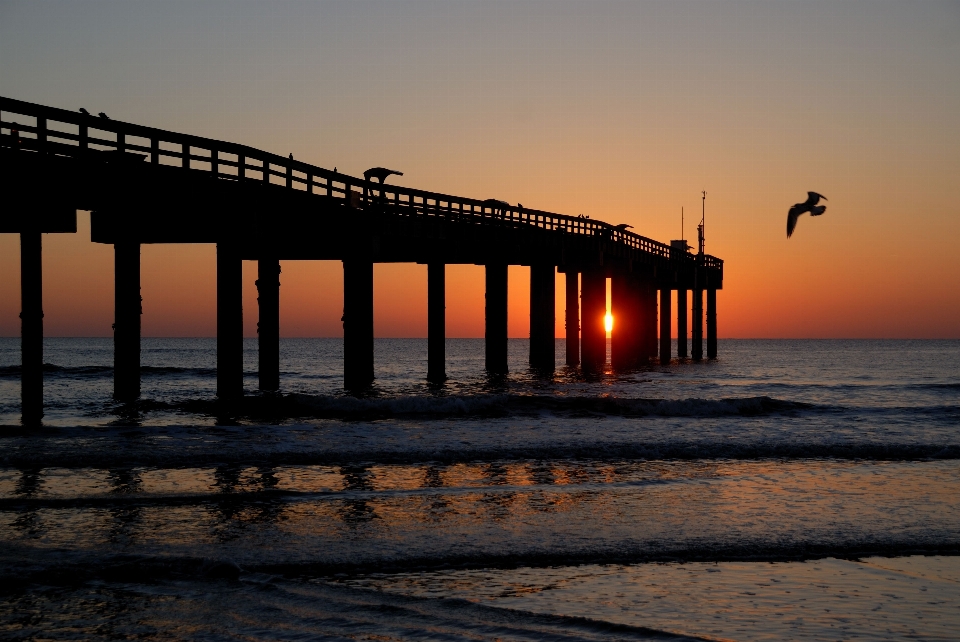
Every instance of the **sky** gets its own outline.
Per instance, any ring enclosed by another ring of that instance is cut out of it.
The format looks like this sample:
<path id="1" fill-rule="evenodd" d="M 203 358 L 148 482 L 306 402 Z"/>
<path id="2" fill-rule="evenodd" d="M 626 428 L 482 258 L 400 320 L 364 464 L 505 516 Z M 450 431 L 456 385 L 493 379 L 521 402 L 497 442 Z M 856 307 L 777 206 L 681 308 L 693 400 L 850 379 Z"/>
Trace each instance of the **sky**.
<path id="1" fill-rule="evenodd" d="M 0 2 L 0 95 L 63 108 L 104 111 L 115 119 L 241 143 L 356 175 L 372 165 L 400 169 L 396 184 L 469 197 L 500 199 L 543 210 L 629 224 L 644 236 L 666 242 L 681 235 L 681 207 L 689 240 L 705 206 L 707 252 L 725 260 L 724 288 L 718 295 L 719 336 L 744 338 L 960 338 L 960 209 L 957 192 L 960 159 L 960 2 L 858 1 L 521 1 L 175 2 Z M 113 311 L 113 248 L 89 243 L 89 214 L 80 212 L 78 235 L 44 235 L 44 311 L 47 336 L 110 336 Z M 141 249 L 144 336 L 213 336 L 215 332 L 215 247 L 155 245 Z M 342 336 L 342 266 L 335 262 L 284 262 L 281 277 L 281 336 Z M 426 266 L 381 264 L 375 267 L 375 334 L 382 337 L 426 336 Z M 483 267 L 447 266 L 447 334 L 451 337 L 483 337 Z M 0 336 L 19 335 L 19 239 L 0 233 Z M 509 336 L 529 336 L 529 269 L 510 267 Z M 811 189 L 828 197 L 826 215 L 802 218 L 792 239 L 785 236 L 786 211 Z M 256 263 L 244 264 L 245 333 L 256 335 Z M 557 336 L 563 336 L 563 280 L 558 278 Z"/>

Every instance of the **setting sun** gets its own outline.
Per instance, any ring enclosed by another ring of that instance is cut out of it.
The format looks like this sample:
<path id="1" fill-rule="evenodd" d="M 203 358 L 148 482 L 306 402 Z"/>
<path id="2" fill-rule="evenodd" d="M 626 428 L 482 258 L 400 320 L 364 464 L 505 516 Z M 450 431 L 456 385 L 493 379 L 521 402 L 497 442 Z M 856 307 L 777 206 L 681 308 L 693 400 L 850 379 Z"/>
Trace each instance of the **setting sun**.
<path id="1" fill-rule="evenodd" d="M 613 317 L 611 313 L 607 313 L 604 319 L 605 327 L 605 331 L 608 333 L 612 332 L 613 326 Z"/>

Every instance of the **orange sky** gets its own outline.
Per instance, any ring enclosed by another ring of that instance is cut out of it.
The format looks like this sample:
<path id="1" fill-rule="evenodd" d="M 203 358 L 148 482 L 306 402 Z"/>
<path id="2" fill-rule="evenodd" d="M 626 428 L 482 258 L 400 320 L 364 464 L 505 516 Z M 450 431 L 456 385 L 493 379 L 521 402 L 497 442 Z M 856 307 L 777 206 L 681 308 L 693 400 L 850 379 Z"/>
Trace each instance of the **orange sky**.
<path id="1" fill-rule="evenodd" d="M 707 251 L 725 259 L 725 288 L 718 296 L 720 337 L 960 337 L 960 210 L 954 190 L 960 171 L 960 11 L 956 3 L 582 2 L 463 3 L 401 2 L 292 3 L 271 7 L 242 3 L 168 4 L 8 2 L 0 5 L 0 95 L 69 108 L 104 110 L 115 118 L 247 144 L 354 174 L 376 164 L 403 170 L 398 184 L 631 224 L 642 234 L 664 242 L 679 236 L 681 206 L 686 207 L 688 239 L 700 215 L 700 190 L 707 190 Z M 80 234 L 44 237 L 45 326 L 48 336 L 109 336 L 112 319 L 112 249 L 89 243 L 88 214 L 80 213 Z M 143 252 L 144 336 L 212 336 L 215 325 L 214 247 L 145 246 Z M 339 336 L 343 273 L 340 264 L 283 262 L 280 329 L 284 336 Z M 379 265 L 375 271 L 376 334 L 384 338 L 426 335 L 426 268 L 414 265 Z M 475 265 L 448 267 L 448 336 L 483 335 L 483 270 Z M 0 234 L 0 336 L 19 334 L 18 237 Z M 528 336 L 528 269 L 510 269 L 510 335 Z M 786 210 L 810 189 L 829 197 L 825 216 L 801 219 L 793 239 L 784 238 Z M 255 335 L 255 263 L 245 264 L 245 328 Z M 558 306 L 558 337 L 563 331 L 562 307 Z"/>

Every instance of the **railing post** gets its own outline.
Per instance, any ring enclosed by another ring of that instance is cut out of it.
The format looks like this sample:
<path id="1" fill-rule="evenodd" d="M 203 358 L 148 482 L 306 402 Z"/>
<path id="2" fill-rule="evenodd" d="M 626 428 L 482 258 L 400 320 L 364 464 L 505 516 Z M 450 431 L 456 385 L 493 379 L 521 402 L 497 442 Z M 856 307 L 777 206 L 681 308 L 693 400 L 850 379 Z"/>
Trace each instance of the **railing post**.
<path id="1" fill-rule="evenodd" d="M 291 157 L 288 161 L 286 169 L 286 186 L 288 189 L 292 188 L 293 179 L 292 176 L 292 170 L 293 172 L 292 166 L 293 162 L 291 153 Z"/>
<path id="2" fill-rule="evenodd" d="M 37 129 L 36 134 L 39 148 L 45 151 L 47 139 L 47 119 L 43 117 L 37 117 Z"/>
<path id="3" fill-rule="evenodd" d="M 245 178 L 246 168 L 246 159 L 245 155 L 238 155 L 238 181 L 242 182 Z"/>
<path id="4" fill-rule="evenodd" d="M 218 177 L 219 173 L 219 160 L 218 156 L 219 152 L 216 148 L 211 148 L 211 172 L 214 177 Z"/>
<path id="5" fill-rule="evenodd" d="M 159 138 L 151 138 L 151 163 L 155 165 L 159 164 Z"/>
<path id="6" fill-rule="evenodd" d="M 262 159 L 262 181 L 268 185 L 270 181 L 270 162 L 266 159 Z"/>
<path id="7" fill-rule="evenodd" d="M 117 151 L 120 153 L 124 153 L 126 148 L 125 139 L 125 134 L 117 132 Z"/>
<path id="8" fill-rule="evenodd" d="M 85 151 L 89 149 L 89 137 L 88 126 L 85 124 L 79 126 L 79 147 Z"/>
<path id="9" fill-rule="evenodd" d="M 185 143 L 181 144 L 182 152 L 182 165 L 183 169 L 190 170 L 190 145 Z"/>

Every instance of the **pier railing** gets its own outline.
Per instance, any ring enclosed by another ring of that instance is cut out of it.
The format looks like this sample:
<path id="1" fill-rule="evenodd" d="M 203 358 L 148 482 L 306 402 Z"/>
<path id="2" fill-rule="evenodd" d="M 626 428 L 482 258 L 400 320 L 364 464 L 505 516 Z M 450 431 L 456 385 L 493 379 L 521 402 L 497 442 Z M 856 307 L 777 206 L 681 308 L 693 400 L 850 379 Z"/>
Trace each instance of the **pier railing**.
<path id="1" fill-rule="evenodd" d="M 531 226 L 560 233 L 594 237 L 627 246 L 665 259 L 700 260 L 705 268 L 722 269 L 722 260 L 709 255 L 699 257 L 686 253 L 679 256 L 670 246 L 595 219 L 563 215 L 515 206 L 501 201 L 473 199 L 378 183 L 340 173 L 247 146 L 118 121 L 113 119 L 0 97 L 0 133 L 25 150 L 68 156 L 108 152 L 137 155 L 146 163 L 210 172 L 221 180 L 259 182 L 344 199 L 347 205 L 358 208 L 388 208 L 400 215 L 420 215 L 482 225 Z"/>

